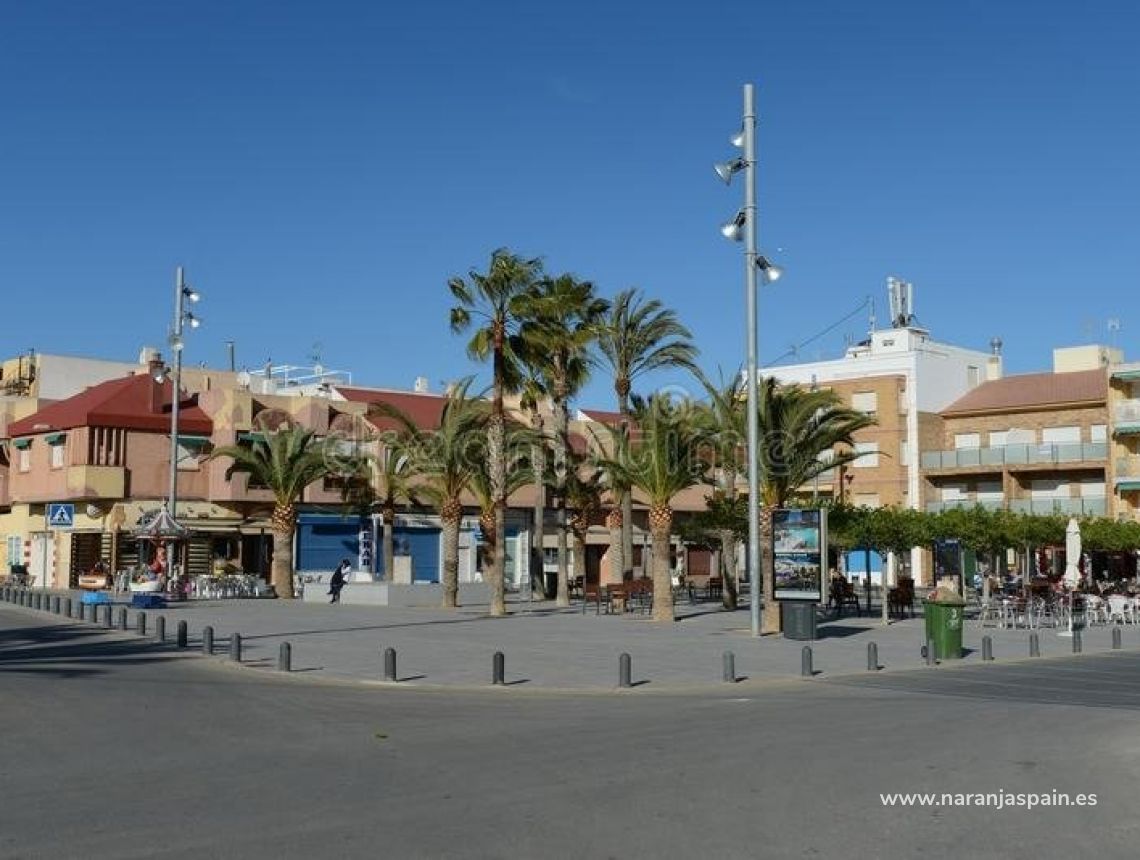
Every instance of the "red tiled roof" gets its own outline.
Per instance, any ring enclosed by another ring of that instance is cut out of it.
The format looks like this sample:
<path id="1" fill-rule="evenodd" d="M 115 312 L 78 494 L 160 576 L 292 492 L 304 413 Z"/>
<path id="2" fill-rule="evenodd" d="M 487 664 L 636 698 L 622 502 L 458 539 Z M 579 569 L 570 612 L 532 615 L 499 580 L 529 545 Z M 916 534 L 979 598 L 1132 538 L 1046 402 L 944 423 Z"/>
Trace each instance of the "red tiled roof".
<path id="1" fill-rule="evenodd" d="M 435 394 L 400 392 L 337 386 L 337 391 L 349 401 L 366 403 L 374 405 L 387 404 L 403 412 L 421 429 L 434 429 L 438 427 L 444 407 L 449 400 L 446 396 Z M 394 419 L 386 418 L 369 419 L 380 430 L 396 429 L 400 426 Z"/>
<path id="2" fill-rule="evenodd" d="M 985 382 L 972 390 L 944 409 L 942 415 L 1021 409 L 1042 409 L 1062 404 L 1085 403 L 1105 403 L 1107 398 L 1107 374 L 1102 368 L 1093 370 L 1059 373 L 1040 373 L 1016 375 Z"/>
<path id="3" fill-rule="evenodd" d="M 95 385 L 74 396 L 47 406 L 35 413 L 9 425 L 9 435 L 13 437 L 50 431 L 92 426 L 169 432 L 172 383 L 168 380 L 162 384 L 158 411 L 151 411 L 151 388 L 156 384 L 148 374 L 136 374 Z M 197 404 L 196 397 L 186 397 L 180 402 L 179 432 L 206 435 L 212 434 L 213 420 Z"/>
<path id="4" fill-rule="evenodd" d="M 621 413 L 617 412 L 583 408 L 579 411 L 590 420 L 600 423 L 612 426 L 617 426 L 622 422 L 623 418 Z"/>

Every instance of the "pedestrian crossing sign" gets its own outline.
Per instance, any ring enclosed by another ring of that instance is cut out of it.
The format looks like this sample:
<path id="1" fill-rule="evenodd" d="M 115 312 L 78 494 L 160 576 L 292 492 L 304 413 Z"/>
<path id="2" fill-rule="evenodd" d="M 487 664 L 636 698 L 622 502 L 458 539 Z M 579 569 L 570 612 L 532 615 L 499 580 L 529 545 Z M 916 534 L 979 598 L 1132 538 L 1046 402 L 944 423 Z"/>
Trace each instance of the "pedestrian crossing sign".
<path id="1" fill-rule="evenodd" d="M 47 506 L 46 516 L 48 528 L 71 528 L 74 524 L 74 505 L 69 503 L 52 503 Z"/>

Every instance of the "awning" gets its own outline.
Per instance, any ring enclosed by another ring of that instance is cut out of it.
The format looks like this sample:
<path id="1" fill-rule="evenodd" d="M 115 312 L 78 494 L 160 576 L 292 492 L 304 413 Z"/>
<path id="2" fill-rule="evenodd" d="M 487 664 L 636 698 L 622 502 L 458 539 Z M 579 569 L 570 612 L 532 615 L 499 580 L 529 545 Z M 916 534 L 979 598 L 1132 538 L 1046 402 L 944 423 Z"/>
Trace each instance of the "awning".
<path id="1" fill-rule="evenodd" d="M 1113 379 L 1126 380 L 1140 380 L 1140 369 L 1130 369 L 1126 370 L 1119 370 L 1111 372 L 1111 376 Z"/>
<path id="2" fill-rule="evenodd" d="M 188 435 L 178 434 L 178 443 L 190 447 L 196 446 L 200 447 L 211 443 L 211 439 L 207 436 L 197 435 Z"/>
<path id="3" fill-rule="evenodd" d="M 30 448 L 33 440 L 30 438 L 18 438 L 12 440 L 12 445 L 14 448 L 23 450 Z"/>
<path id="4" fill-rule="evenodd" d="M 1113 428 L 1114 435 L 1128 435 L 1140 433 L 1140 423 L 1122 423 Z"/>
<path id="5" fill-rule="evenodd" d="M 47 444 L 52 445 L 62 444 L 65 442 L 67 434 L 64 432 L 53 432 L 45 435 L 44 439 Z"/>
<path id="6" fill-rule="evenodd" d="M 1117 491 L 1131 491 L 1140 490 L 1140 478 L 1117 478 L 1115 483 Z"/>
<path id="7" fill-rule="evenodd" d="M 242 432 L 237 434 L 238 441 L 253 442 L 265 441 L 266 435 L 261 432 L 254 431 L 250 432 Z"/>

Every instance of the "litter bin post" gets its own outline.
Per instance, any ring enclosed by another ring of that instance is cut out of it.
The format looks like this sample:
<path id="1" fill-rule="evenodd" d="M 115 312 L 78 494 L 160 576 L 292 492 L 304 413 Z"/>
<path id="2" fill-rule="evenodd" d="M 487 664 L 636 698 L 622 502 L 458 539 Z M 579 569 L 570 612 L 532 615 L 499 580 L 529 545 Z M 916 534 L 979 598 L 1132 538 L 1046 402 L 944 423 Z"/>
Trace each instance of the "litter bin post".
<path id="1" fill-rule="evenodd" d="M 817 626 L 816 605 L 813 601 L 784 601 L 780 603 L 783 635 L 786 639 L 801 641 L 814 641 L 817 637 Z"/>
<path id="2" fill-rule="evenodd" d="M 925 632 L 927 641 L 933 643 L 935 658 L 941 660 L 954 660 L 962 658 L 962 638 L 965 602 L 955 591 L 940 588 L 935 591 L 930 598 L 924 600 Z"/>

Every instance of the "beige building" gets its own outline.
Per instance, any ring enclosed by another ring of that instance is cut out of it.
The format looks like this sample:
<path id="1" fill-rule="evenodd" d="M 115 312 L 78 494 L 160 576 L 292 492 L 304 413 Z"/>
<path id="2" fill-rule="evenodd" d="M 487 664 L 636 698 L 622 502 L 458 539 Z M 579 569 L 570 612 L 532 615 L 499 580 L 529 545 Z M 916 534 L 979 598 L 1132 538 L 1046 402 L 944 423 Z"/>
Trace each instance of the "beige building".
<path id="1" fill-rule="evenodd" d="M 1140 363 L 1125 364 L 1119 363 L 1110 368 L 1108 390 L 1108 410 L 1111 429 L 1110 452 L 1108 463 L 1108 480 L 1113 492 L 1115 506 L 1112 512 L 1117 519 L 1140 522 Z"/>

